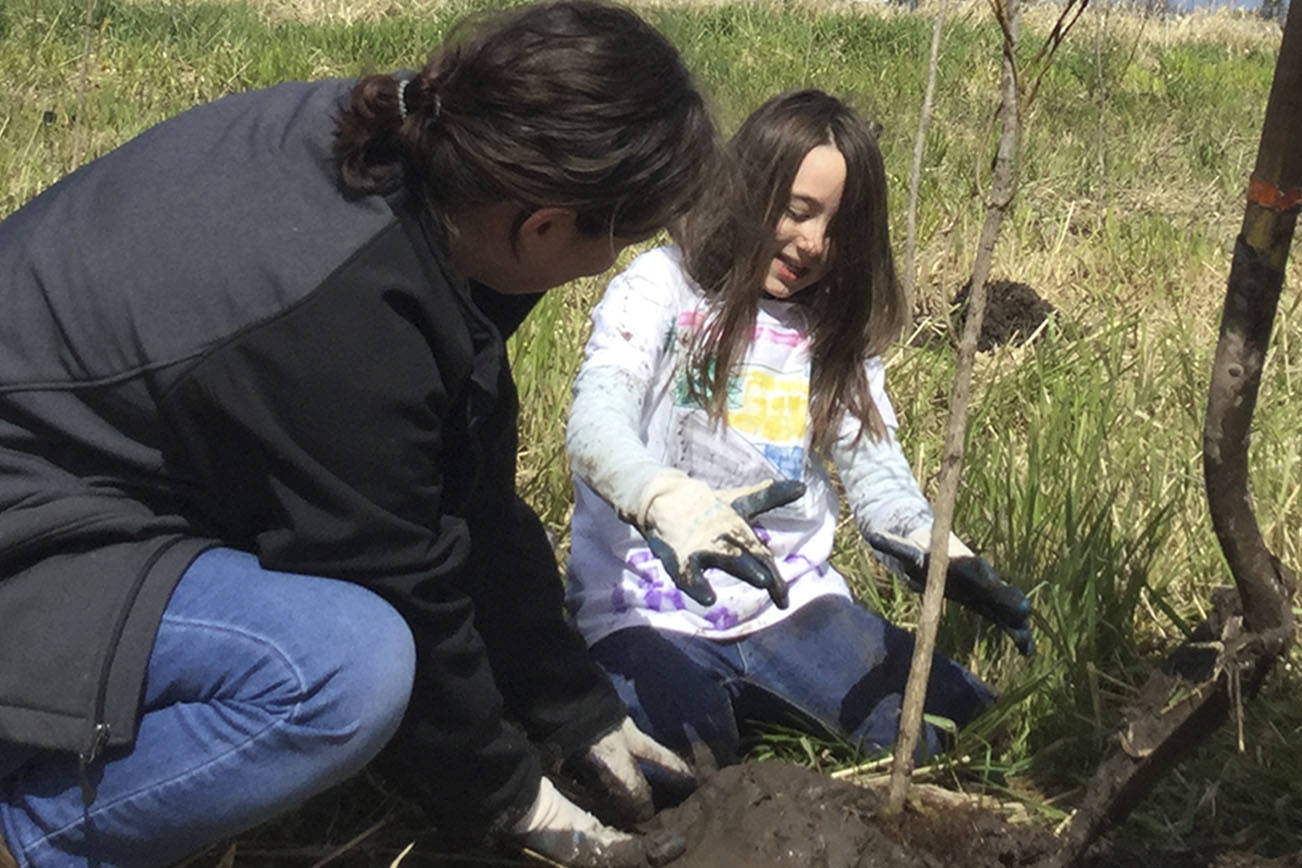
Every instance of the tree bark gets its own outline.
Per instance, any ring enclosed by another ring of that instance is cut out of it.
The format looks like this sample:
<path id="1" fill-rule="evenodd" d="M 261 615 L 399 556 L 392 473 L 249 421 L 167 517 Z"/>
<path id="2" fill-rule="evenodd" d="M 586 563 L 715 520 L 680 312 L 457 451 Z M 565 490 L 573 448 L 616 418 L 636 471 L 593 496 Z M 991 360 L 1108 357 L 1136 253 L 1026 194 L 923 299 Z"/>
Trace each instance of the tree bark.
<path id="1" fill-rule="evenodd" d="M 1213 596 L 1215 612 L 1141 689 L 1139 706 L 1132 709 L 1066 829 L 1063 849 L 1045 865 L 1056 867 L 1081 865 L 1092 843 L 1111 826 L 1123 820 L 1165 774 L 1197 748 L 1245 698 L 1253 695 L 1295 636 L 1291 602 L 1294 574 L 1267 549 L 1252 508 L 1247 457 L 1251 421 L 1302 193 L 1302 140 L 1295 122 L 1302 114 L 1302 11 L 1289 10 L 1255 166 L 1248 188 L 1248 201 L 1229 276 L 1204 425 L 1204 472 L 1211 519 L 1238 591 Z"/>

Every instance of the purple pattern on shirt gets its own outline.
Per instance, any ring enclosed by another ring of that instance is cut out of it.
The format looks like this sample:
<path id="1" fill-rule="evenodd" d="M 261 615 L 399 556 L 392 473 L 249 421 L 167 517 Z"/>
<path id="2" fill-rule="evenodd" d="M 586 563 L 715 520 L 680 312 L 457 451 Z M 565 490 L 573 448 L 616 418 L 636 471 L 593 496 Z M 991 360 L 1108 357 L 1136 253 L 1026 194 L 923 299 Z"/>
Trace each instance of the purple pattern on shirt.
<path id="1" fill-rule="evenodd" d="M 709 621 L 716 630 L 726 630 L 736 625 L 739 621 L 738 615 L 726 607 L 721 606 L 711 610 L 705 614 L 705 619 Z"/>
<path id="2" fill-rule="evenodd" d="M 648 550 L 636 550 L 628 555 L 625 560 L 626 565 L 633 571 L 638 574 L 644 583 L 655 582 L 657 575 L 657 568 L 658 562 L 654 555 Z"/>
<path id="3" fill-rule="evenodd" d="M 643 589 L 643 597 L 647 608 L 659 611 L 670 609 L 680 610 L 685 608 L 681 591 L 676 588 L 666 589 L 659 587 Z"/>
<path id="4" fill-rule="evenodd" d="M 819 577 L 826 576 L 830 569 L 830 565 L 826 563 L 815 563 L 810 559 L 802 554 L 798 553 L 788 554 L 784 559 L 784 563 L 798 563 L 803 562 L 809 568 L 815 571 Z"/>
<path id="5" fill-rule="evenodd" d="M 643 550 L 630 553 L 625 560 L 627 567 L 639 576 L 639 584 L 645 608 L 660 611 L 671 609 L 681 610 L 685 608 L 682 592 L 675 586 L 662 580 L 661 575 L 662 566 L 651 552 Z M 627 612 L 627 605 L 623 593 L 617 588 L 618 597 L 616 612 Z"/>

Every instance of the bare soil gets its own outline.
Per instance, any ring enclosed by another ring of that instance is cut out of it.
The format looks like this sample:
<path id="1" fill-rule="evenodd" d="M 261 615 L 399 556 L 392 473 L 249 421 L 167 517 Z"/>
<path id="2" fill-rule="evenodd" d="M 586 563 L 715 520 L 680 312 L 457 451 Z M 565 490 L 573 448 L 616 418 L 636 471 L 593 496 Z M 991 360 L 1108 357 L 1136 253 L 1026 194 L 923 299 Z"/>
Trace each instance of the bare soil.
<path id="1" fill-rule="evenodd" d="M 660 812 L 643 830 L 682 834 L 688 849 L 667 868 L 1008 868 L 1032 868 L 1057 851 L 1057 840 L 1049 828 L 1030 822 L 1011 822 L 998 811 L 972 806 L 935 805 L 913 797 L 903 813 L 893 820 L 878 816 L 882 798 L 875 791 L 784 762 L 750 762 L 718 770 L 679 806 Z M 535 868 L 541 864 L 515 852 L 461 851 L 449 846 L 414 807 L 363 774 L 313 799 L 291 815 L 209 848 L 174 868 L 391 868 L 397 858 L 400 868 Z M 1274 860 L 1242 852 L 1201 853 L 1145 848 L 1105 841 L 1094 849 L 1086 868 L 1302 868 L 1302 856 Z"/>
<path id="2" fill-rule="evenodd" d="M 964 809 L 936 812 L 911 806 L 893 820 L 878 818 L 881 800 L 873 791 L 789 763 L 767 762 L 731 766 L 720 771 L 679 807 L 660 813 L 651 828 L 675 830 L 687 836 L 687 854 L 669 864 L 675 868 L 714 868 L 731 865 L 752 868 L 928 868 L 951 865 L 991 868 L 1030 864 L 1053 850 L 1053 835 L 1043 829 L 1013 826 L 991 811 Z"/>
<path id="3" fill-rule="evenodd" d="M 1034 824 L 1011 822 L 995 811 L 976 807 L 930 807 L 912 802 L 896 819 L 878 817 L 881 799 L 874 791 L 784 762 L 765 762 L 731 766 L 718 772 L 680 806 L 662 812 L 646 827 L 653 832 L 675 831 L 687 838 L 686 854 L 668 864 L 673 868 L 938 868 L 1007 868 L 1035 866 L 1057 851 L 1057 841 L 1051 830 Z M 1090 855 L 1090 868 L 1302 868 L 1302 857 L 1274 860 L 1243 853 L 1206 854 L 1128 849 L 1105 842 Z"/>
<path id="4" fill-rule="evenodd" d="M 987 281 L 986 307 L 976 349 L 984 352 L 1004 344 L 1019 345 L 1031 339 L 1050 315 L 1057 312 L 1053 305 L 1043 298 L 1029 284 L 1003 279 Z M 970 283 L 961 288 L 953 300 L 957 313 L 954 331 L 959 335 L 966 320 Z"/>

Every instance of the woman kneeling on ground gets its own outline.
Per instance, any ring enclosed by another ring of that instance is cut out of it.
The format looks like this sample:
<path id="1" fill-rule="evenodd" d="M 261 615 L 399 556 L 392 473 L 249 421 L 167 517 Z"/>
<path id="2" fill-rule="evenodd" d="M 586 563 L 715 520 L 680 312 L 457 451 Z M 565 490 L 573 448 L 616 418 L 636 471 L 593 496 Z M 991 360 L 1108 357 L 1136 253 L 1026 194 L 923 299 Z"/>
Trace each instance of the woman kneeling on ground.
<path id="1" fill-rule="evenodd" d="M 884 167 L 873 132 L 842 102 L 815 90 L 774 97 L 750 116 L 728 146 L 735 177 L 724 175 L 718 195 L 704 197 L 677 234 L 680 245 L 650 250 L 614 279 L 593 315 L 594 328 L 575 388 L 567 438 L 577 487 L 567 598 L 574 620 L 644 731 L 680 751 L 702 742 L 724 763 L 738 760 L 741 721 L 800 724 L 875 752 L 893 743 L 914 637 L 856 603 L 841 575 L 829 564 L 839 505 L 823 461 L 834 461 L 860 531 L 882 557 L 919 588 L 924 578 L 933 515 L 895 438 L 896 418 L 886 395 L 881 354 L 897 335 L 907 311 L 889 247 Z M 947 591 L 1007 629 L 1025 654 L 1032 648 L 1027 599 L 952 536 Z M 964 725 L 987 707 L 994 697 L 970 672 L 939 654 L 933 663 L 925 710 Z M 929 755 L 942 747 L 936 726 L 929 724 L 920 750 Z"/>
<path id="2" fill-rule="evenodd" d="M 543 758 L 577 758 L 603 768 L 615 802 L 644 817 L 651 801 L 635 760 L 651 758 L 687 775 L 686 765 L 633 727 L 618 696 L 563 617 L 560 577 L 540 519 L 514 492 L 517 400 L 503 342 L 546 288 L 607 269 L 625 243 L 651 234 L 684 211 L 713 159 L 714 133 L 701 99 L 672 45 L 630 11 L 586 0 L 521 7 L 457 35 L 419 73 L 295 84 L 227 97 L 164 122 L 62 180 L 0 224 L 0 272 L 6 276 L 0 342 L 0 830 L 0 858 L 25 866 L 161 866 L 270 817 L 356 772 L 393 739 L 384 762 L 446 835 L 475 842 L 492 831 L 570 865 L 642 865 L 643 840 L 599 824 L 543 779 Z"/>

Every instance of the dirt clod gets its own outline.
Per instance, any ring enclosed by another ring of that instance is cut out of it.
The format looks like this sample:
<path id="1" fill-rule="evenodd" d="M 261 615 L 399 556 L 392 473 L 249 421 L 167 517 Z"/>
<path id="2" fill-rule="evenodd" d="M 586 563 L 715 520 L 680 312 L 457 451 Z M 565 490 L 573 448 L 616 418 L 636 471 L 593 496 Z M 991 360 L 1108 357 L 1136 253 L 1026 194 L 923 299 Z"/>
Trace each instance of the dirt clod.
<path id="1" fill-rule="evenodd" d="M 792 764 L 769 762 L 726 767 L 681 805 L 662 813 L 652 823 L 652 828 L 676 830 L 687 838 L 686 854 L 670 863 L 671 868 L 717 868 L 724 865 L 757 868 L 990 868 L 1032 864 L 1051 851 L 1055 841 L 1045 829 L 1010 823 L 992 811 L 951 807 L 941 811 L 910 806 L 896 819 L 877 818 L 881 800 L 873 791 Z"/>
<path id="2" fill-rule="evenodd" d="M 1028 284 L 1002 279 L 986 281 L 987 294 L 986 308 L 976 349 L 983 352 L 1005 344 L 1021 345 L 1032 337 L 1049 315 L 1056 313 L 1054 306 L 1043 298 Z M 959 308 L 954 332 L 961 333 L 968 307 L 966 303 L 970 292 L 970 282 L 960 289 L 952 302 Z"/>

